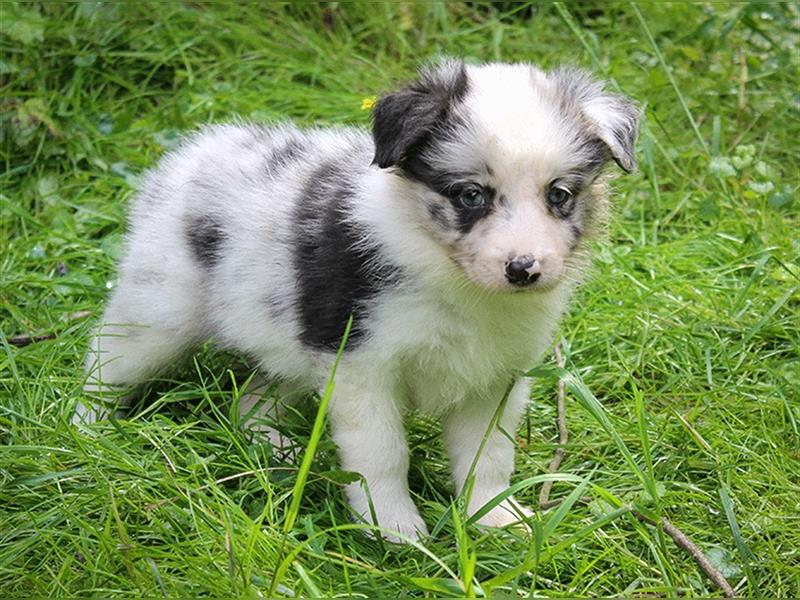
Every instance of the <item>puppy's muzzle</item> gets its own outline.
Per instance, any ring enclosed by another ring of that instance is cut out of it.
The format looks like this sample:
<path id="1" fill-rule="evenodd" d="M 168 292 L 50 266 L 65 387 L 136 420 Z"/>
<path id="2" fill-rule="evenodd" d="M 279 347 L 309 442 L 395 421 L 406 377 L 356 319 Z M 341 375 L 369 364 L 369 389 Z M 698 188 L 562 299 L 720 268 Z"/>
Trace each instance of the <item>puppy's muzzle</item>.
<path id="1" fill-rule="evenodd" d="M 539 262 L 532 255 L 522 255 L 512 259 L 505 264 L 505 275 L 507 280 L 513 285 L 523 287 L 532 284 L 540 277 L 541 269 Z"/>

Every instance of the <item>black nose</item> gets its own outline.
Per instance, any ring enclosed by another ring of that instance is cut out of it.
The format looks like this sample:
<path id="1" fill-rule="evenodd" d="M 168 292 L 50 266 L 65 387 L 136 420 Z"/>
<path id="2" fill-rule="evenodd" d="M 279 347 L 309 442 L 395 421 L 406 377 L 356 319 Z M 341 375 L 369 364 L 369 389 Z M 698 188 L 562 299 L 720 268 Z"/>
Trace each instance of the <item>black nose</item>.
<path id="1" fill-rule="evenodd" d="M 515 258 L 506 263 L 505 270 L 506 278 L 511 284 L 519 286 L 526 286 L 536 281 L 540 275 L 540 267 L 538 261 L 533 257 L 529 255 L 522 255 Z"/>

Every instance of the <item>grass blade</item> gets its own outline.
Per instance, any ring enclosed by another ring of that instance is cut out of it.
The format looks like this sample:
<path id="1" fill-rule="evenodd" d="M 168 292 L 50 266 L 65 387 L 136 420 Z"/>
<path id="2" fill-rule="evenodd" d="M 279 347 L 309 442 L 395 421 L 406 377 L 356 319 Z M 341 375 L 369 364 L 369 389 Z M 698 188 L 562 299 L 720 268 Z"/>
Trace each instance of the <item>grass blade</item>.
<path id="1" fill-rule="evenodd" d="M 351 330 L 353 319 L 350 315 L 323 394 L 321 398 L 309 440 L 292 492 L 291 501 L 284 522 L 283 534 L 279 556 L 283 554 L 285 541 L 295 522 L 297 517 L 302 496 L 315 453 L 324 428 L 327 408 L 334 390 L 334 380 L 337 369 Z M 276 571 L 270 586 L 270 596 L 274 595 L 275 587 L 279 582 L 278 571 Z"/>
<path id="2" fill-rule="evenodd" d="M 592 473 L 586 478 L 572 491 L 549 517 L 543 527 L 542 534 L 542 542 L 546 542 L 548 538 L 552 535 L 559 524 L 569 512 L 573 506 L 583 494 L 589 484 Z"/>
<path id="3" fill-rule="evenodd" d="M 297 517 L 303 492 L 315 453 L 324 428 L 327 407 L 334 391 L 334 378 L 352 326 L 352 315 L 348 320 L 339 348 L 317 411 L 311 434 L 297 477 L 292 493 L 292 498 L 284 524 L 284 533 L 288 533 L 292 528 Z"/>
<path id="4" fill-rule="evenodd" d="M 576 374 L 566 371 L 562 371 L 562 376 L 566 386 L 578 401 L 595 419 L 612 439 L 631 469 L 640 481 L 643 487 L 653 498 L 657 498 L 657 492 L 654 483 L 641 469 L 636 462 L 632 454 L 610 419 L 604 407 L 592 392 Z"/>
<path id="5" fill-rule="evenodd" d="M 549 481 L 571 482 L 580 483 L 585 480 L 578 476 L 567 474 L 542 474 L 522 480 L 511 486 L 493 498 L 472 515 L 466 522 L 467 526 L 473 524 L 507 498 L 515 494 L 521 490 Z"/>
<path id="6" fill-rule="evenodd" d="M 721 501 L 734 541 L 743 564 L 743 568 L 747 576 L 748 585 L 750 588 L 750 596 L 755 597 L 762 597 L 756 580 L 753 575 L 751 568 L 750 563 L 754 555 L 742 537 L 740 529 L 735 515 L 733 503 L 726 487 L 723 486 L 718 489 Z"/>
<path id="7" fill-rule="evenodd" d="M 630 2 L 629 4 L 636 16 L 661 66 L 674 90 L 698 141 L 706 154 L 709 154 L 709 148 L 699 129 L 697 124 L 679 87 L 670 68 L 666 64 L 664 57 L 636 3 Z"/>

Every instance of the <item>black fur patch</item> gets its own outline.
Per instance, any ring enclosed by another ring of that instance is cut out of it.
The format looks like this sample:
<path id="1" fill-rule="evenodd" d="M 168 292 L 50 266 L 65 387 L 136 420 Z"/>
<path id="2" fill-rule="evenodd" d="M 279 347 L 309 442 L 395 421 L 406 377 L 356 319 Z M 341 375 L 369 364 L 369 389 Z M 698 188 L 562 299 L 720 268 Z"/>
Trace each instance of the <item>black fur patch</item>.
<path id="1" fill-rule="evenodd" d="M 343 336 L 348 318 L 353 314 L 353 323 L 347 347 L 352 350 L 364 336 L 363 321 L 368 312 L 370 301 L 382 290 L 398 281 L 399 269 L 387 262 L 377 246 L 365 245 L 356 226 L 347 220 L 348 212 L 347 201 L 354 193 L 352 167 L 335 163 L 325 163 L 311 175 L 298 201 L 294 218 L 295 227 L 294 260 L 298 293 L 297 310 L 302 330 L 301 339 L 304 344 L 315 348 L 336 351 Z"/>
<path id="2" fill-rule="evenodd" d="M 476 223 L 483 219 L 494 211 L 496 192 L 493 187 L 483 186 L 487 196 L 487 201 L 485 205 L 478 209 L 473 209 L 465 208 L 459 200 L 459 196 L 464 186 L 456 183 L 448 192 L 449 199 L 456 211 L 458 227 L 459 232 L 463 235 L 469 233 Z"/>
<path id="3" fill-rule="evenodd" d="M 450 62 L 421 71 L 419 80 L 405 88 L 382 97 L 376 105 L 373 114 L 373 137 L 375 144 L 375 154 L 373 163 L 382 168 L 398 165 L 403 166 L 404 161 L 419 153 L 436 128 L 442 127 L 447 121 L 451 106 L 463 98 L 468 88 L 468 80 L 464 64 L 460 62 Z"/>
<path id="4" fill-rule="evenodd" d="M 379 101 L 375 108 L 373 133 L 376 149 L 374 163 L 381 167 L 400 166 L 401 174 L 448 198 L 455 210 L 457 230 L 463 234 L 468 233 L 477 222 L 493 211 L 494 190 L 490 190 L 490 201 L 481 209 L 466 209 L 458 200 L 459 194 L 465 185 L 480 182 L 485 173 L 455 173 L 440 171 L 431 167 L 425 157 L 427 151 L 435 152 L 436 140 L 454 136 L 452 132 L 468 126 L 452 109 L 468 92 L 468 79 L 464 63 L 445 63 L 444 65 L 423 71 L 419 81 L 400 91 L 386 96 Z M 451 223 L 444 219 L 440 208 L 429 205 L 428 209 L 432 218 L 442 226 L 453 227 Z M 485 170 L 491 174 L 489 165 L 482 165 Z"/>
<path id="5" fill-rule="evenodd" d="M 458 199 L 463 188 L 470 184 L 479 183 L 482 178 L 478 173 L 455 173 L 435 170 L 421 156 L 414 156 L 405 161 L 402 173 L 410 179 L 415 180 L 448 199 L 455 210 L 457 227 L 460 233 L 467 234 L 477 222 L 493 212 L 495 205 L 496 190 L 488 186 L 483 186 L 488 193 L 488 202 L 482 209 L 466 209 Z"/>
<path id="6" fill-rule="evenodd" d="M 210 215 L 203 215 L 190 218 L 185 229 L 185 233 L 190 247 L 195 257 L 203 268 L 210 269 L 215 265 L 219 258 L 220 248 L 225 238 L 225 232 L 220 222 Z"/>

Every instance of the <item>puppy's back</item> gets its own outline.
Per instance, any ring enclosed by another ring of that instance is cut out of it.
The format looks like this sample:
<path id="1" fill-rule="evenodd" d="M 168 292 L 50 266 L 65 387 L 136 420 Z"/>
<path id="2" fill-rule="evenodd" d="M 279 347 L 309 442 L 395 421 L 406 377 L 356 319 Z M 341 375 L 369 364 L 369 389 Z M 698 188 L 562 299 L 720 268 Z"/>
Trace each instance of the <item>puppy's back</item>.
<path id="1" fill-rule="evenodd" d="M 350 128 L 301 130 L 289 125 L 265 126 L 240 124 L 210 126 L 190 136 L 146 175 L 140 190 L 132 201 L 124 257 L 119 268 L 119 282 L 109 301 L 93 352 L 121 366 L 130 349 L 113 347 L 117 341 L 147 332 L 151 349 L 161 344 L 165 349 L 148 358 L 145 346 L 135 359 L 140 365 L 106 370 L 106 379 L 115 383 L 137 383 L 170 357 L 212 336 L 222 345 L 261 356 L 272 356 L 279 372 L 303 371 L 301 356 L 309 354 L 300 340 L 302 328 L 296 323 L 299 310 L 298 269 L 302 261 L 297 249 L 316 251 L 339 208 L 328 204 L 350 202 L 357 190 L 337 193 L 345 181 L 354 181 L 369 168 L 374 146 L 368 133 Z M 90 371 L 96 368 L 96 357 L 86 361 Z M 286 358 L 286 370 L 279 365 Z"/>

